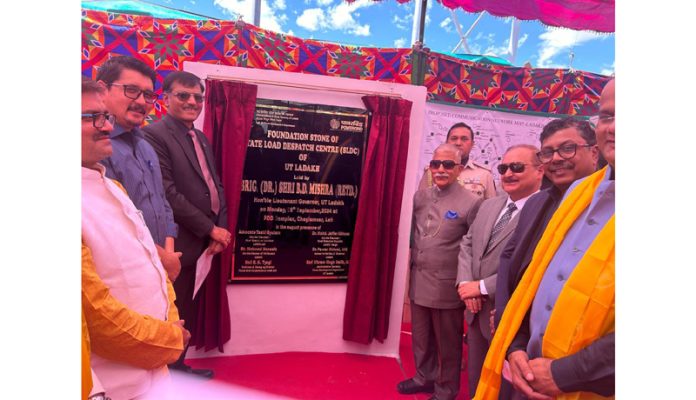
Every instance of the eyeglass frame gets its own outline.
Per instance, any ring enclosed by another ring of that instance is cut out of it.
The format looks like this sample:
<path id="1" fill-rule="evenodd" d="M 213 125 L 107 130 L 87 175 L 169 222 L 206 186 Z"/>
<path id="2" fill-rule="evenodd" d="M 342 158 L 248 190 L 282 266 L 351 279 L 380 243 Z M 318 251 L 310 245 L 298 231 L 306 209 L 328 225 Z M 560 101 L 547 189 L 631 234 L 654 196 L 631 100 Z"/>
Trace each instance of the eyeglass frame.
<path id="1" fill-rule="evenodd" d="M 453 160 L 431 160 L 429 163 L 429 168 L 436 170 L 440 168 L 441 165 L 444 169 L 449 171 L 454 169 L 457 165 L 462 165 Z M 448 168 L 445 164 L 446 161 L 449 165 L 449 163 L 453 163 L 451 167 Z M 437 166 L 433 166 L 433 163 L 439 164 Z"/>
<path id="2" fill-rule="evenodd" d="M 186 102 L 189 100 L 191 96 L 193 96 L 196 103 L 200 104 L 204 102 L 205 98 L 204 94 L 200 93 L 192 93 L 183 91 L 177 92 L 176 93 L 171 91 L 165 93 L 175 96 L 179 101 Z M 181 96 L 185 96 L 187 98 L 183 99 L 182 100 Z"/>
<path id="3" fill-rule="evenodd" d="M 124 96 L 133 100 L 137 100 L 142 94 L 144 102 L 149 104 L 153 104 L 159 99 L 160 95 L 153 91 L 147 90 L 143 90 L 138 87 L 134 85 L 117 83 L 110 83 L 109 86 L 119 86 L 123 87 Z M 126 92 L 129 90 L 138 90 L 138 94 L 134 97 L 132 97 Z M 146 96 L 155 96 L 150 102 Z"/>
<path id="4" fill-rule="evenodd" d="M 593 124 L 596 127 L 600 125 L 601 124 L 607 124 L 615 121 L 615 115 L 594 115 L 589 117 L 589 122 Z"/>
<path id="5" fill-rule="evenodd" d="M 111 114 L 107 112 L 96 112 L 92 113 L 82 113 L 81 116 L 83 118 L 92 118 L 92 124 L 94 128 L 99 129 L 103 128 L 107 120 L 112 126 L 115 122 L 115 115 Z M 98 124 L 98 120 L 103 121 Z M 96 118 L 100 116 L 102 118 Z"/>
<path id="6" fill-rule="evenodd" d="M 543 148 L 538 152 L 536 154 L 538 160 L 543 164 L 549 163 L 553 160 L 555 152 L 564 160 L 568 160 L 573 158 L 577 153 L 578 147 L 590 148 L 595 146 L 595 144 L 585 144 L 583 145 L 572 142 L 570 143 L 565 143 L 560 146 L 556 148 L 550 148 L 551 152 L 547 161 L 542 160 L 542 153 L 544 150 Z M 561 152 L 562 147 L 573 146 L 572 155 L 564 156 Z"/>
<path id="7" fill-rule="evenodd" d="M 505 175 L 503 174 L 507 173 L 508 169 L 513 173 L 521 173 L 525 171 L 527 165 L 532 165 L 530 164 L 519 162 L 512 162 L 510 163 L 501 163 L 496 166 L 497 171 L 501 175 Z M 520 167 L 522 168 L 518 170 L 520 171 L 516 171 L 514 170 Z M 505 170 L 501 171 L 501 169 L 502 168 Z"/>

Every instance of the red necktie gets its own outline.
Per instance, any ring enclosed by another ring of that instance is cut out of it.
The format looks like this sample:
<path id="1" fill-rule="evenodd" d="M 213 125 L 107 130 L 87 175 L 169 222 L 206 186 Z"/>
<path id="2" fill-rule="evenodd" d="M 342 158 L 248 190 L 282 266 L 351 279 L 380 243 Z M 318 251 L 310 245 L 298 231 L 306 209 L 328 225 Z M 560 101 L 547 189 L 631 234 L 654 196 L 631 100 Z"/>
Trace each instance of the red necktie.
<path id="1" fill-rule="evenodd" d="M 194 130 L 191 130 L 187 132 L 192 139 L 199 164 L 210 193 L 212 211 L 217 215 L 220 207 L 219 199 L 219 195 L 215 184 L 207 164 L 205 154 Z"/>

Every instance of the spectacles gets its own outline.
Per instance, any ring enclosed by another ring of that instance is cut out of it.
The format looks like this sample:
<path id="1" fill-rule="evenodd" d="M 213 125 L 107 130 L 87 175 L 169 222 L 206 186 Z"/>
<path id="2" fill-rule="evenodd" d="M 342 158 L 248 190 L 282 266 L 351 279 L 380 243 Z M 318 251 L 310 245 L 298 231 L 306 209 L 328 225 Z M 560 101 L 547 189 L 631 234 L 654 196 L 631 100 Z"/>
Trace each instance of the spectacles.
<path id="1" fill-rule="evenodd" d="M 459 164 L 452 160 L 431 160 L 429 165 L 431 169 L 439 169 L 441 165 L 442 166 L 447 170 L 452 170 L 455 166 Z"/>
<path id="2" fill-rule="evenodd" d="M 185 92 L 179 92 L 175 93 L 170 93 L 175 96 L 176 96 L 178 100 L 179 100 L 183 102 L 187 102 L 192 95 L 196 103 L 202 103 L 204 99 L 204 97 L 202 94 Z"/>
<path id="3" fill-rule="evenodd" d="M 159 98 L 158 94 L 152 91 L 148 90 L 142 90 L 136 86 L 124 84 L 114 83 L 109 84 L 115 86 L 122 86 L 124 91 L 124 95 L 130 99 L 137 100 L 142 93 L 143 98 L 146 103 L 152 104 Z"/>
<path id="4" fill-rule="evenodd" d="M 601 124 L 608 124 L 616 120 L 614 115 L 594 115 L 589 118 L 589 120 L 595 127 L 600 125 Z"/>
<path id="5" fill-rule="evenodd" d="M 112 126 L 115 122 L 115 116 L 106 112 L 98 112 L 94 113 L 82 113 L 81 116 L 83 119 L 92 118 L 92 123 L 95 128 L 99 129 L 103 128 L 107 120 Z"/>
<path id="6" fill-rule="evenodd" d="M 507 172 L 508 168 L 509 168 L 511 172 L 516 173 L 520 173 L 524 171 L 525 170 L 525 166 L 526 164 L 519 162 L 511 162 L 513 163 L 505 164 L 498 164 L 497 169 L 500 174 L 503 175 Z"/>
<path id="7" fill-rule="evenodd" d="M 542 148 L 541 151 L 537 152 L 537 156 L 540 162 L 545 163 L 552 162 L 554 155 L 554 153 L 558 153 L 561 158 L 567 160 L 573 158 L 575 155 L 578 147 L 585 147 L 587 148 L 595 146 L 588 144 L 584 145 L 580 145 L 575 143 L 566 143 L 555 149 L 551 148 Z"/>

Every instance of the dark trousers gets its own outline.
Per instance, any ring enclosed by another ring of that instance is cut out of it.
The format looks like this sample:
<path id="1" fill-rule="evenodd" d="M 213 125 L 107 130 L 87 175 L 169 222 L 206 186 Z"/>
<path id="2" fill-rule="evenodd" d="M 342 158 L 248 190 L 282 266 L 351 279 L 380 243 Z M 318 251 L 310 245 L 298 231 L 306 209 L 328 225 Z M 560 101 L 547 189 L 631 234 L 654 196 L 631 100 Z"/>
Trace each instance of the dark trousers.
<path id="1" fill-rule="evenodd" d="M 434 395 L 439 400 L 452 400 L 456 398 L 460 387 L 460 377 L 462 358 L 463 308 L 451 309 L 440 309 L 424 307 L 411 302 L 412 324 L 412 344 L 416 368 L 415 382 L 419 384 L 434 383 L 435 387 Z"/>

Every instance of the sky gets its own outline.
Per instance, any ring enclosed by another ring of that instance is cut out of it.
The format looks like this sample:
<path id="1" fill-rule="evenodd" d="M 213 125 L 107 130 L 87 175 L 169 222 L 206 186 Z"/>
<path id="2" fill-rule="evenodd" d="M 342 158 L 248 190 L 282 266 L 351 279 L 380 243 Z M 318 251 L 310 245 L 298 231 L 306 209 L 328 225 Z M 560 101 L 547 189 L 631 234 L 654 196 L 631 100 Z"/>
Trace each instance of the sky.
<path id="1" fill-rule="evenodd" d="M 350 4 L 342 0 L 262 0 L 260 27 L 306 39 L 313 39 L 343 44 L 371 47 L 411 47 L 415 1 L 400 5 L 396 0 L 358 0 Z M 518 54 L 513 65 L 521 66 L 528 62 L 535 68 L 570 68 L 606 75 L 614 73 L 615 45 L 615 35 L 550 27 L 535 21 L 520 21 Z M 453 51 L 459 40 L 454 19 L 458 19 L 462 32 L 467 32 L 479 15 L 456 10 L 453 17 L 451 11 L 434 0 L 428 0 L 424 45 L 434 51 L 446 53 Z M 501 18 L 486 14 L 468 37 L 467 42 L 472 53 L 498 56 L 507 59 L 511 24 L 511 18 Z M 147 0 L 148 2 L 221 19 L 235 19 L 241 14 L 244 21 L 253 23 L 253 0 Z"/>

